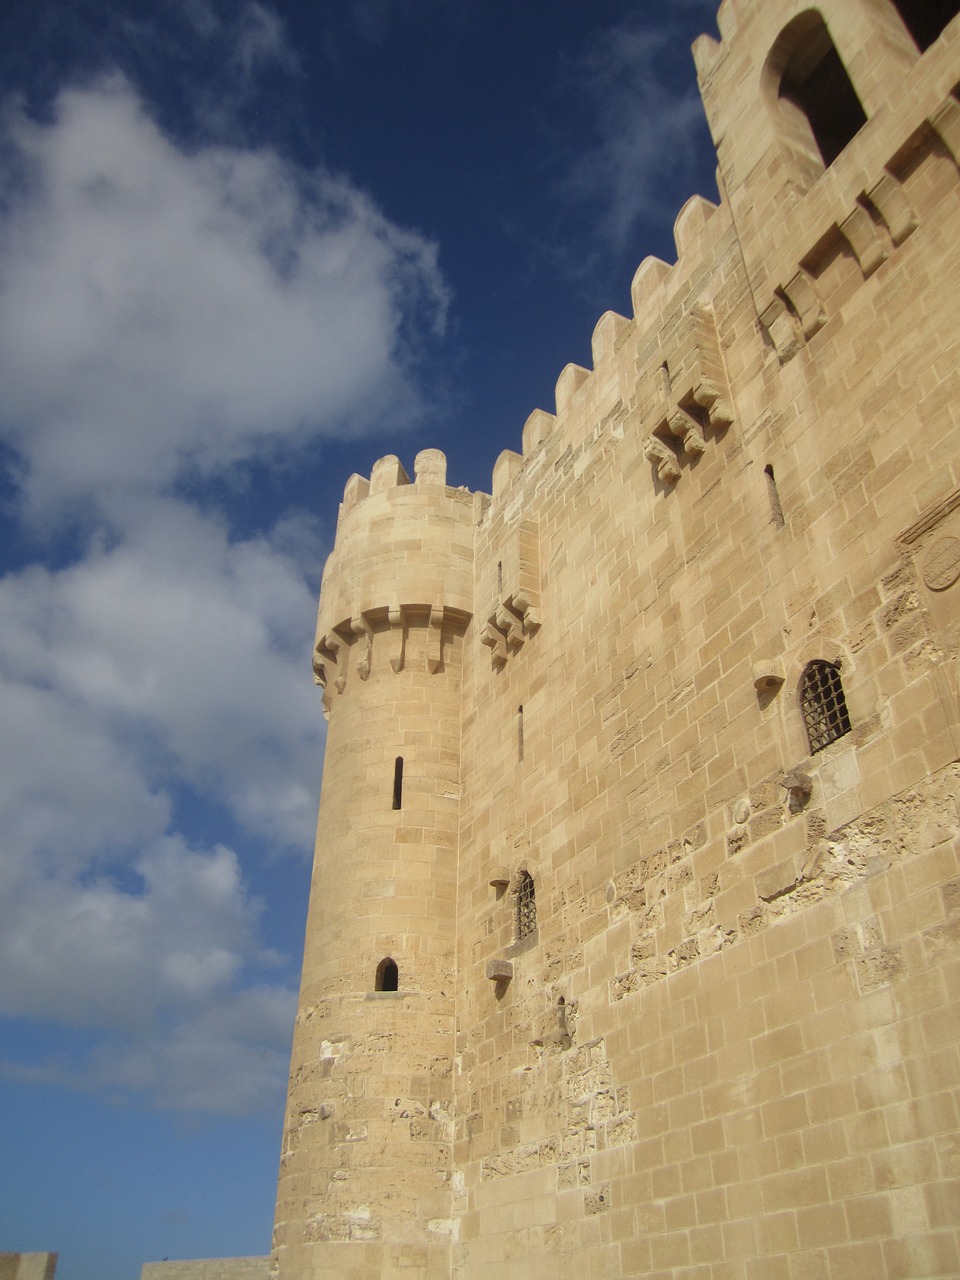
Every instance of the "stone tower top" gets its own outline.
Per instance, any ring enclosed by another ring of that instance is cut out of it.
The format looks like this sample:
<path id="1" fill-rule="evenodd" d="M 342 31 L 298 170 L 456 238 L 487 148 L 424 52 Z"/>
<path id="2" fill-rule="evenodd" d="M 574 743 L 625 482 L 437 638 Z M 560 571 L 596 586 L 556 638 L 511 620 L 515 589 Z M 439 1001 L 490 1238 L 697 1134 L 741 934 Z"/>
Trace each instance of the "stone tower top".
<path id="1" fill-rule="evenodd" d="M 369 480 L 354 474 L 347 482 L 339 516 L 335 546 L 323 573 L 313 669 L 317 682 L 326 687 L 325 707 L 329 710 L 333 693 L 344 691 L 348 672 L 347 648 L 361 642 L 357 670 L 363 680 L 369 675 L 375 632 L 393 632 L 388 658 L 395 673 L 403 669 L 405 629 L 411 625 L 428 626 L 437 639 L 431 669 L 438 670 L 444 623 L 462 626 L 472 616 L 475 496 L 467 490 L 446 486 L 446 458 L 440 450 L 428 449 L 416 455 L 413 482 L 396 456 L 387 455 L 375 463 Z"/>

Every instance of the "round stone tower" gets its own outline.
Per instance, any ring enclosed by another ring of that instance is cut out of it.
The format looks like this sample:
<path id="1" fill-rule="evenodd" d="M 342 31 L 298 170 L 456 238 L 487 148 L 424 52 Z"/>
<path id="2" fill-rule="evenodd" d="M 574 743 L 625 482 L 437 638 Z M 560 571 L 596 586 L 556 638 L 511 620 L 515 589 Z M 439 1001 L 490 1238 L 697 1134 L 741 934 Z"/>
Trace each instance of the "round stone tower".
<path id="1" fill-rule="evenodd" d="M 346 486 L 333 553 L 324 572 L 314 665 L 329 723 L 299 1005 L 294 1038 L 274 1232 L 274 1264 L 280 1280 L 351 1276 L 421 1278 L 449 1276 L 455 915 L 460 769 L 460 702 L 463 635 L 473 607 L 473 495 L 446 487 L 444 454 L 430 449 L 417 455 L 413 484 L 392 455 L 376 462 L 369 482 L 354 475 Z"/>

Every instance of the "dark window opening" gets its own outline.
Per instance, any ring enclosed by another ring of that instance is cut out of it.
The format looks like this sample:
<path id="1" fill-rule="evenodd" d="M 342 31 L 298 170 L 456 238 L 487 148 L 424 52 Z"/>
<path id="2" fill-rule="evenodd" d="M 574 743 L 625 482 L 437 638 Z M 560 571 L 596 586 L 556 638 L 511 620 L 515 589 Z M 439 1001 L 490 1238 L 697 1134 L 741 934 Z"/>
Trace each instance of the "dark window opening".
<path id="1" fill-rule="evenodd" d="M 920 51 L 923 52 L 933 44 L 949 23 L 960 11 L 958 0 L 894 0 L 895 6 L 903 22 Z"/>
<path id="2" fill-rule="evenodd" d="M 821 17 L 813 11 L 807 11 L 788 26 L 777 42 L 779 53 L 772 55 L 782 68 L 779 79 L 778 96 L 789 134 L 800 153 L 806 153 L 810 162 L 829 166 L 866 122 L 866 115 L 839 54 Z"/>
<path id="3" fill-rule="evenodd" d="M 497 568 L 497 589 L 498 599 L 502 596 L 503 588 L 503 584 L 502 561 L 498 561 Z"/>
<path id="4" fill-rule="evenodd" d="M 531 874 L 525 870 L 520 872 L 516 893 L 516 937 L 519 942 L 529 936 L 536 930 L 536 907 L 534 882 Z"/>
<path id="5" fill-rule="evenodd" d="M 383 959 L 377 967 L 375 982 L 375 990 L 379 992 L 390 992 L 398 990 L 399 974 L 398 967 L 395 961 L 389 957 Z"/>
<path id="6" fill-rule="evenodd" d="M 773 467 L 771 464 L 767 464 L 764 469 L 771 512 L 772 521 L 778 527 L 783 527 L 785 523 L 781 505 Z"/>
<path id="7" fill-rule="evenodd" d="M 395 761 L 393 788 L 392 808 L 395 810 L 400 810 L 402 806 L 403 768 L 403 758 L 398 756 Z"/>
<path id="8" fill-rule="evenodd" d="M 523 705 L 518 706 L 517 726 L 518 740 L 518 760 L 522 762 L 524 755 L 523 722 Z"/>
<path id="9" fill-rule="evenodd" d="M 811 753 L 816 753 L 851 731 L 851 723 L 842 686 L 839 666 L 830 662 L 817 660 L 807 664 L 801 680 L 801 705 Z"/>

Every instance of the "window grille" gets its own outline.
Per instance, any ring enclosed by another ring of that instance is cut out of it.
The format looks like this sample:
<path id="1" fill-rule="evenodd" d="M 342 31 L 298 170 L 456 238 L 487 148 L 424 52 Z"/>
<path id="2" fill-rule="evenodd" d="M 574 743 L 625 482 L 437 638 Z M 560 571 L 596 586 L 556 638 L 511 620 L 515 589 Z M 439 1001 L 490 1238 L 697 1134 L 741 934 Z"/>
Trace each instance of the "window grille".
<path id="1" fill-rule="evenodd" d="M 536 912 L 535 891 L 533 878 L 528 871 L 521 871 L 519 878 L 516 893 L 516 933 L 517 941 L 522 940 L 533 933 L 536 928 Z"/>
<path id="2" fill-rule="evenodd" d="M 801 705 L 811 753 L 818 752 L 850 731 L 851 724 L 842 686 L 839 665 L 820 660 L 809 663 L 804 672 L 801 683 Z"/>

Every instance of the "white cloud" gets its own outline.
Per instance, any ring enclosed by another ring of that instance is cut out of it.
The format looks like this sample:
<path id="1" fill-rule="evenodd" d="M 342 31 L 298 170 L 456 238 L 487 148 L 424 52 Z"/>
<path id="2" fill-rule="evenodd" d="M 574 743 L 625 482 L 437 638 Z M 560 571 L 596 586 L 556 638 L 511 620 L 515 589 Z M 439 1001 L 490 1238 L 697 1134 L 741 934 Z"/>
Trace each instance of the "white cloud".
<path id="1" fill-rule="evenodd" d="M 205 147 L 188 154 L 174 146 L 152 123 L 126 80 L 114 78 L 89 89 L 61 94 L 52 125 L 13 116 L 9 131 L 30 176 L 14 193 L 0 232 L 0 384 L 5 388 L 0 428 L 26 464 L 26 491 L 39 514 L 48 515 L 65 501 L 95 498 L 108 506 L 115 488 L 160 487 L 188 469 L 207 474 L 275 445 L 299 446 L 322 434 L 352 434 L 371 428 L 387 402 L 400 420 L 417 410 L 419 396 L 404 367 L 403 332 L 410 319 L 442 326 L 446 294 L 431 243 L 393 226 L 345 179 L 323 172 L 304 174 L 269 152 Z"/>
<path id="2" fill-rule="evenodd" d="M 8 1060 L 0 1063 L 0 1072 L 80 1088 L 151 1095 L 158 1106 L 180 1110 L 207 1110 L 241 1114 L 275 1099 L 282 1084 L 296 994 L 292 987 L 260 980 L 245 988 L 239 983 L 272 963 L 257 940 L 257 907 L 244 890 L 235 853 L 221 846 L 208 851 L 189 849 L 180 838 L 160 839 L 135 865 L 143 890 L 131 893 L 104 875 L 82 885 L 33 874 L 18 896 L 0 905 L 0 963 L 5 974 L 0 1006 L 6 1014 L 26 1014 L 106 1033 L 84 1054 L 24 1068 Z"/>
<path id="3" fill-rule="evenodd" d="M 222 524 L 170 499 L 141 503 L 138 522 L 116 546 L 92 551 L 83 561 L 55 572 L 36 566 L 0 581 L 0 673 L 2 694 L 21 729 L 22 748 L 10 744 L 8 767 L 0 780 L 1 809 L 21 820 L 33 797 L 60 797 L 60 805 L 45 804 L 46 843 L 65 849 L 78 845 L 74 824 L 78 802 L 87 818 L 86 847 L 124 838 L 133 844 L 165 810 L 158 793 L 175 783 L 204 787 L 253 833 L 308 848 L 316 802 L 321 718 L 309 686 L 309 655 L 315 599 L 292 557 L 275 550 L 267 537 L 231 542 Z"/>
<path id="4" fill-rule="evenodd" d="M 50 124 L 7 112 L 5 156 L 12 164 L 0 192 L 0 435 L 15 457 L 24 520 L 56 533 L 82 511 L 86 540 L 67 564 L 32 564 L 0 577 L 0 1013 L 80 1029 L 65 1058 L 38 1062 L 9 1049 L 0 1074 L 149 1097 L 157 1106 L 234 1112 L 274 1105 L 285 1076 L 295 996 L 286 960 L 266 947 L 241 859 L 311 846 L 319 786 L 322 717 L 308 667 L 318 584 L 307 576 L 325 539 L 311 514 L 283 510 L 271 530 L 254 534 L 230 527 L 202 483 L 249 459 L 292 463 L 312 441 L 367 431 L 388 412 L 395 428 L 418 410 L 421 397 L 407 361 L 416 339 L 442 332 L 446 295 L 432 244 L 394 226 L 342 176 L 299 171 L 268 150 L 176 146 L 155 126 L 128 82 L 116 77 L 60 96 Z M 231 54 L 245 75 L 284 54 L 283 34 L 266 8 L 248 3 Z M 208 826 L 210 812 L 226 814 L 235 850 Z"/>
<path id="5" fill-rule="evenodd" d="M 598 240 L 619 251 L 627 245 L 641 220 L 658 220 L 675 215 L 686 196 L 701 162 L 694 143 L 705 136 L 703 108 L 695 86 L 677 88 L 690 82 L 689 65 L 681 79 L 676 70 L 677 40 L 661 22 L 657 27 L 629 24 L 608 29 L 584 54 L 575 68 L 574 84 L 592 111 L 596 133 L 593 142 L 570 165 L 562 189 L 566 199 L 596 206 Z M 710 25 L 713 14 L 706 5 L 704 26 Z M 694 0 L 685 7 L 698 9 L 700 0 Z"/>
<path id="6" fill-rule="evenodd" d="M 322 719 L 309 685 L 309 634 L 315 602 L 294 561 L 264 537 L 231 542 L 223 525 L 169 499 L 142 505 L 140 522 L 119 542 L 57 572 L 36 566 L 0 581 L 0 719 L 0 972 L 0 1012 L 94 1030 L 107 1038 L 68 1065 L 39 1068 L 39 1078 L 77 1087 L 145 1091 L 158 1106 L 239 1112 L 271 1103 L 282 1086 L 295 994 L 281 979 L 264 986 L 262 974 L 278 963 L 259 938 L 258 908 L 246 892 L 236 854 L 221 846 L 194 848 L 170 826 L 181 786 L 221 804 L 239 826 L 276 847 L 309 850 L 315 818 Z"/>

